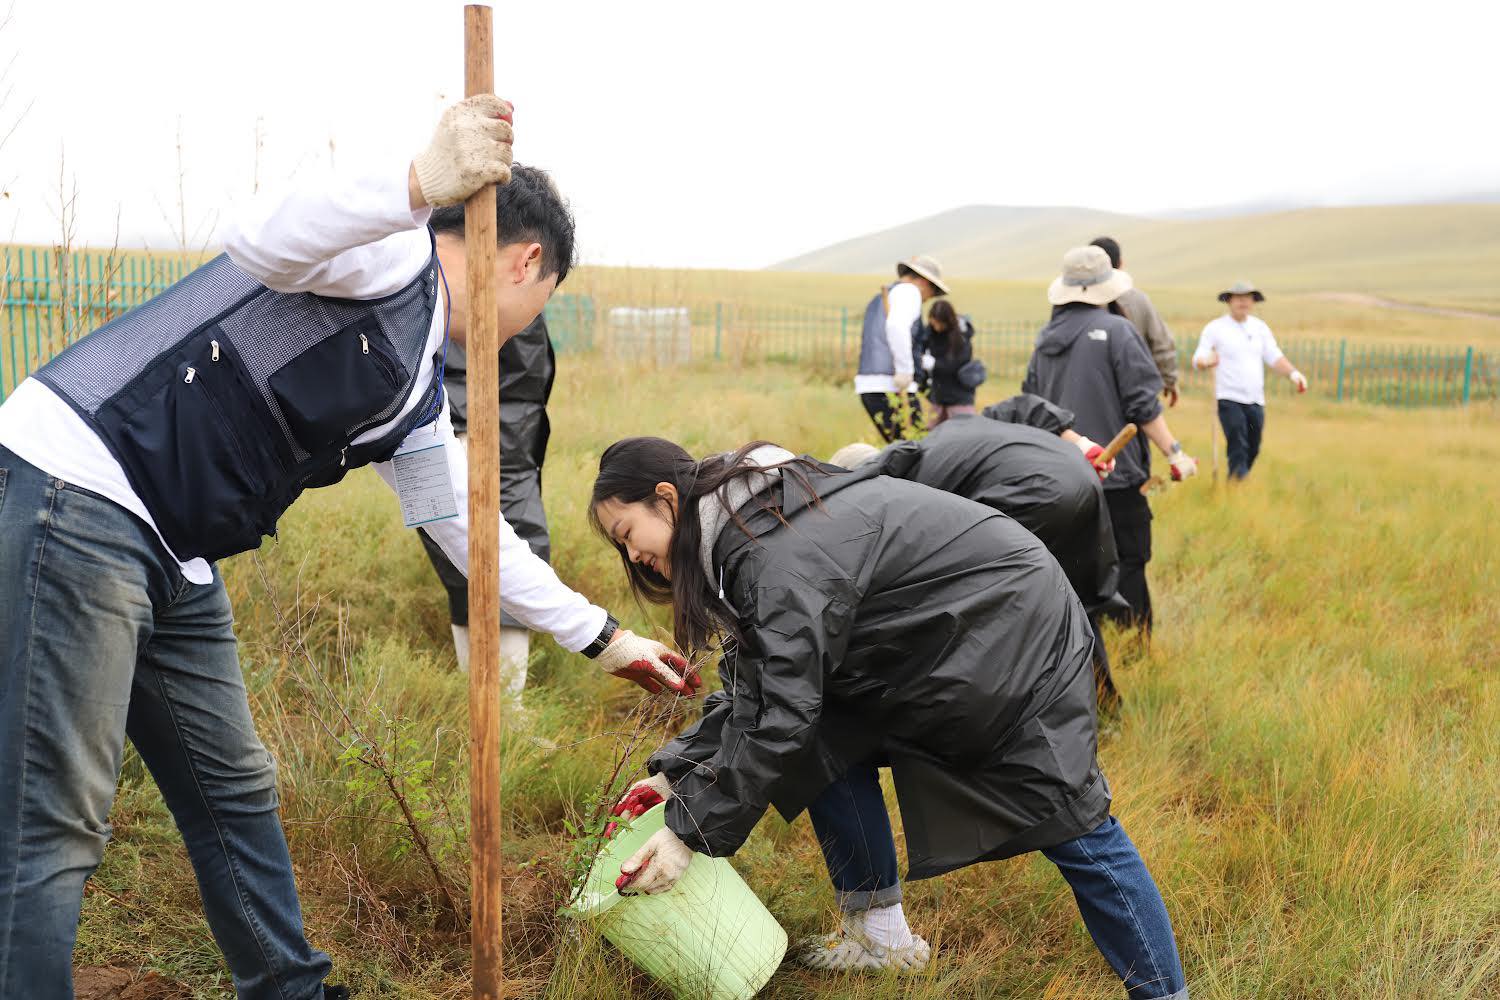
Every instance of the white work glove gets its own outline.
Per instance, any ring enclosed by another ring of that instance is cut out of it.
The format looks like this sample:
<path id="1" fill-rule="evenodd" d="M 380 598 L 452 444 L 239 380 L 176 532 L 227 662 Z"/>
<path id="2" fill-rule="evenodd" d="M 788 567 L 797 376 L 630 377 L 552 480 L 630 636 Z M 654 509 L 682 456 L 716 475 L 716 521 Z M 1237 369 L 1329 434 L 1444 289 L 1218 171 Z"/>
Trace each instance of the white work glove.
<path id="1" fill-rule="evenodd" d="M 1299 394 L 1306 393 L 1308 389 L 1308 382 L 1305 376 L 1299 371 L 1294 369 L 1288 376 L 1289 380 L 1296 388 L 1296 390 Z"/>
<path id="2" fill-rule="evenodd" d="M 1107 462 L 1101 462 L 1100 457 L 1105 449 L 1085 436 L 1080 435 L 1073 442 L 1083 453 L 1098 474 L 1101 480 L 1105 479 L 1115 469 L 1115 460 L 1111 459 Z"/>
<path id="3" fill-rule="evenodd" d="M 413 159 L 413 167 L 424 199 L 431 206 L 457 205 L 487 184 L 507 183 L 511 175 L 513 131 L 511 123 L 512 105 L 490 93 L 470 97 L 448 108 L 443 114 L 427 150 Z"/>
<path id="4" fill-rule="evenodd" d="M 687 661 L 662 643 L 641 637 L 624 628 L 618 630 L 613 638 L 595 660 L 601 669 L 615 676 L 631 680 L 652 693 L 668 688 L 680 694 L 692 695 L 702 684 L 702 678 L 691 669 Z"/>
<path id="5" fill-rule="evenodd" d="M 921 365 L 924 371 L 931 372 L 935 369 L 935 357 L 929 353 L 924 353 L 921 359 Z"/>
<path id="6" fill-rule="evenodd" d="M 657 894 L 671 890 L 686 871 L 692 861 L 693 853 L 671 829 L 664 827 L 649 838 L 639 851 L 620 866 L 621 875 L 616 882 L 616 889 L 621 892 Z"/>
<path id="7" fill-rule="evenodd" d="M 1196 474 L 1197 464 L 1195 460 L 1184 451 L 1180 450 L 1168 458 L 1171 469 L 1171 477 L 1173 481 L 1180 481 Z"/>
<path id="8" fill-rule="evenodd" d="M 893 377 L 895 386 L 895 390 L 898 394 L 907 392 L 913 381 L 913 374 L 910 372 L 896 372 Z"/>

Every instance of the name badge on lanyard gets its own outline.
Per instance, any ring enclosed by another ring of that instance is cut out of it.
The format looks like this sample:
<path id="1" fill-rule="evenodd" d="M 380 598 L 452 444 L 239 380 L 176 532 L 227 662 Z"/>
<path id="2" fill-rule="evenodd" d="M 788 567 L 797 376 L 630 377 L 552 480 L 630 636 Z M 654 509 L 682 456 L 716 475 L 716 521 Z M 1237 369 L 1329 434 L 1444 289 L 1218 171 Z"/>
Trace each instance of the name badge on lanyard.
<path id="1" fill-rule="evenodd" d="M 437 421 L 416 430 L 404 440 L 392 459 L 396 489 L 405 527 L 413 527 L 458 517 L 458 510 L 445 442 L 438 434 Z"/>
<path id="2" fill-rule="evenodd" d="M 439 260 L 436 268 L 442 283 L 444 309 L 442 351 L 436 374 L 438 390 L 423 424 L 406 437 L 392 459 L 395 483 L 404 523 L 409 528 L 455 518 L 459 515 L 445 442 L 438 432 L 437 416 L 442 404 L 442 388 L 445 375 L 451 304 L 444 271 Z"/>

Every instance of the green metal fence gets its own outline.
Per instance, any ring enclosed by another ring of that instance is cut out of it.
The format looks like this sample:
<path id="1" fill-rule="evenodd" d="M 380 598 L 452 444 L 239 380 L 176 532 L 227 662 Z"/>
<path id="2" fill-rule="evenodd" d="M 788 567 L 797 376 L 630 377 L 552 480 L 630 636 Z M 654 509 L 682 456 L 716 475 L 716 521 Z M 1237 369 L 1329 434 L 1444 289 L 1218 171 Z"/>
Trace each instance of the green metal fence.
<path id="1" fill-rule="evenodd" d="M 199 259 L 185 256 L 149 256 L 137 253 L 79 252 L 64 254 L 39 247 L 0 247 L 0 402 L 29 374 L 72 341 L 166 289 L 198 265 Z M 563 352 L 594 351 L 595 305 L 591 296 L 556 295 L 547 307 L 548 327 L 557 349 Z"/>
<path id="2" fill-rule="evenodd" d="M 655 365 L 720 362 L 734 365 L 784 363 L 835 377 L 852 376 L 858 357 L 863 307 L 770 305 L 729 302 L 638 308 L 631 302 L 602 302 L 589 295 L 558 294 L 547 306 L 548 324 L 558 351 L 564 353 L 598 352 L 629 363 Z M 166 288 L 197 263 L 187 257 L 91 252 L 63 254 L 36 248 L 0 247 L 0 401 L 29 373 L 77 337 Z M 1309 378 L 1314 396 L 1396 406 L 1446 406 L 1500 398 L 1500 356 L 1473 348 L 1378 344 L 1310 338 L 1282 340 L 1283 350 Z M 988 367 L 992 386 L 1004 391 L 1019 390 L 1041 321 L 976 319 L 975 355 Z M 1189 362 L 1193 344 L 1185 336 L 1178 353 L 1184 391 L 1208 395 L 1213 374 L 1193 371 Z M 1270 377 L 1267 390 L 1275 395 L 1291 392 L 1285 380 Z"/>

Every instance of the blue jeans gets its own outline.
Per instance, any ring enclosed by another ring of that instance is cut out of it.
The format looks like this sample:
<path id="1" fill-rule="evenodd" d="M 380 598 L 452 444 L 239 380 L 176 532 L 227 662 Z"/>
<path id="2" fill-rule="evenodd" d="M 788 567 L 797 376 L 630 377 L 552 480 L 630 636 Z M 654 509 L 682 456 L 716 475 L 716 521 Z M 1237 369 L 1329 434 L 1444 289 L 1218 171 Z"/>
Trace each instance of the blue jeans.
<path id="1" fill-rule="evenodd" d="M 1123 981 L 1130 1000 L 1186 1000 L 1188 993 L 1170 920 L 1162 898 L 1139 853 L 1118 821 L 1112 816 L 1088 834 L 1041 852 L 1057 867 L 1071 887 L 1082 918 L 1097 947 Z M 824 790 L 808 810 L 843 911 L 849 913 L 901 901 L 895 845 L 875 766 L 864 763 Z"/>
<path id="2" fill-rule="evenodd" d="M 117 505 L 95 494 L 64 484 L 0 448 L 0 1000 L 72 1000 L 71 960 L 85 881 L 96 868 L 111 832 L 108 820 L 128 736 L 152 774 L 186 843 L 210 927 L 228 962 L 240 1000 L 312 1000 L 319 997 L 331 962 L 306 941 L 275 789 L 275 764 L 255 733 L 239 665 L 228 596 L 216 571 L 212 585 L 190 585 L 149 527 Z"/>
<path id="3" fill-rule="evenodd" d="M 1247 404 L 1221 398 L 1217 403 L 1219 420 L 1225 434 L 1228 474 L 1231 479 L 1245 479 L 1259 454 L 1264 424 L 1264 407 L 1258 404 Z"/>
<path id="4" fill-rule="evenodd" d="M 879 780 L 878 767 L 866 762 L 851 768 L 842 779 L 828 786 L 808 808 L 808 814 L 822 849 L 840 908 L 850 913 L 899 903 L 902 897 L 895 843 Z"/>

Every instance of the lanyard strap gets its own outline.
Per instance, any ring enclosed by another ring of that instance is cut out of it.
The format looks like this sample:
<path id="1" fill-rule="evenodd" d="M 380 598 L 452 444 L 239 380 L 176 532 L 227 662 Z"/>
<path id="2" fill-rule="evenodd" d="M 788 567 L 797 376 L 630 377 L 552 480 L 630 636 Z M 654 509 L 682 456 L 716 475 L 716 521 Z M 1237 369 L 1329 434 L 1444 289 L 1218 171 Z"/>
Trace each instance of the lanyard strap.
<path id="1" fill-rule="evenodd" d="M 442 283 L 444 307 L 442 351 L 437 373 L 437 392 L 428 411 L 416 426 L 424 426 L 436 418 L 440 409 L 443 396 L 442 392 L 446 370 L 446 355 L 450 336 L 451 302 L 445 271 L 439 258 L 434 252 L 434 259 Z"/>

